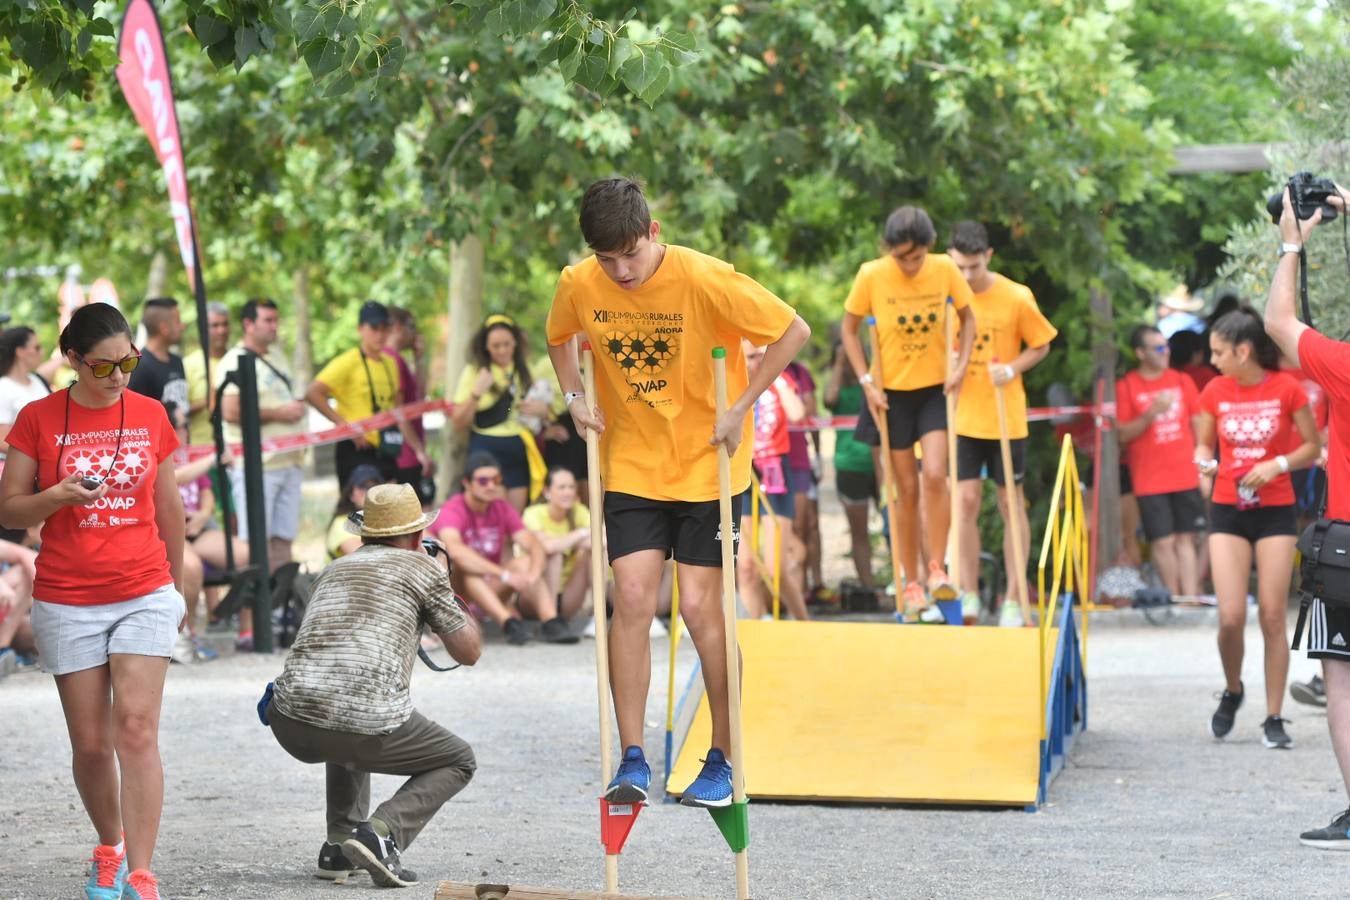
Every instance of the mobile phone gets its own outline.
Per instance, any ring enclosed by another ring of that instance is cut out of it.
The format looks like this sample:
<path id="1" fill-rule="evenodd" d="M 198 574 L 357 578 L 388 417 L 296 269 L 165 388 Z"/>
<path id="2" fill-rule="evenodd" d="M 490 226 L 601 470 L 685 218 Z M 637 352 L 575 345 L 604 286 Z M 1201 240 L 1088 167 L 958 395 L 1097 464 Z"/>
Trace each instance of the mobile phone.
<path id="1" fill-rule="evenodd" d="M 89 475 L 83 477 L 80 481 L 81 486 L 88 490 L 96 490 L 103 482 L 102 477 L 95 475 Z"/>

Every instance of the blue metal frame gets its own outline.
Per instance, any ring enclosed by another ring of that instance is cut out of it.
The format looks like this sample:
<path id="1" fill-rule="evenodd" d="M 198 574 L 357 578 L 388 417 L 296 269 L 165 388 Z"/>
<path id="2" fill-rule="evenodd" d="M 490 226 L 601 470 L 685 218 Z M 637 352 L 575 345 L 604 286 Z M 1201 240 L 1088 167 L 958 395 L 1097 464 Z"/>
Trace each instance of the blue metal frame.
<path id="1" fill-rule="evenodd" d="M 1088 703 L 1086 679 L 1082 661 L 1081 645 L 1074 616 L 1074 597 L 1065 594 L 1060 600 L 1060 616 L 1058 639 L 1050 676 L 1046 713 L 1048 736 L 1040 742 L 1040 769 L 1036 807 L 1028 807 L 1029 812 L 1046 802 L 1049 784 L 1063 768 L 1076 737 L 1088 727 Z"/>

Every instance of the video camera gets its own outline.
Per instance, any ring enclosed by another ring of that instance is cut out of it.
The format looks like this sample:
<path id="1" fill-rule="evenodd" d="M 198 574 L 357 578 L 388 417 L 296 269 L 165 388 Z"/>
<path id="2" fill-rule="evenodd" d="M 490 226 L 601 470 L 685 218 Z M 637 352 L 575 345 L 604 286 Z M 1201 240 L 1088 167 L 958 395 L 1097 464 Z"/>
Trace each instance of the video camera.
<path id="1" fill-rule="evenodd" d="M 1317 210 L 1321 209 L 1323 223 L 1337 217 L 1337 210 L 1327 202 L 1329 197 L 1338 193 L 1336 186 L 1331 180 L 1314 176 L 1311 172 L 1303 171 L 1293 175 L 1287 184 L 1293 210 L 1300 221 L 1310 219 Z M 1274 223 L 1278 225 L 1283 209 L 1283 199 L 1284 189 L 1268 197 L 1267 208 Z"/>

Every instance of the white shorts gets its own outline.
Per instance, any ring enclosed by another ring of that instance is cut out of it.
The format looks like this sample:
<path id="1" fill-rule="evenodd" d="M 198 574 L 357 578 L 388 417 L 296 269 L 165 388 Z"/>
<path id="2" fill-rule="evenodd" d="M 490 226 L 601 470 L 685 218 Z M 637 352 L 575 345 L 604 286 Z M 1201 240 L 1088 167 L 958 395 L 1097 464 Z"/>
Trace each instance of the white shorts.
<path id="1" fill-rule="evenodd" d="M 298 535 L 303 481 L 303 469 L 299 466 L 291 466 L 280 469 L 265 470 L 263 481 L 265 518 L 268 537 L 291 541 Z M 244 479 L 242 467 L 235 467 L 230 473 L 238 535 L 243 540 L 248 541 L 247 507 L 244 492 Z"/>
<path id="2" fill-rule="evenodd" d="M 170 657 L 186 607 L 182 595 L 170 583 L 148 594 L 120 602 L 90 605 L 51 604 L 35 598 L 31 614 L 32 628 L 43 670 L 54 675 L 62 675 L 104 665 L 112 654 L 122 654 Z"/>

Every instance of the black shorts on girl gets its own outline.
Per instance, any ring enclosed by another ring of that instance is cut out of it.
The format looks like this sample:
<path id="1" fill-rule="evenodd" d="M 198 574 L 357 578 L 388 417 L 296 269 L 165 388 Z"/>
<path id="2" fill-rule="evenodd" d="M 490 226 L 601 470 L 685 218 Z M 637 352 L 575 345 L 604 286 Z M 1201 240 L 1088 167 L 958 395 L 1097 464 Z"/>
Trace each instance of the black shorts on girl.
<path id="1" fill-rule="evenodd" d="M 656 500 L 607 490 L 603 504 L 609 559 L 611 564 L 618 558 L 644 549 L 658 549 L 677 562 L 692 565 L 718 567 L 722 565 L 719 500 L 694 502 Z M 731 498 L 734 539 L 733 556 L 739 544 L 741 513 L 751 493 L 747 490 Z"/>
<path id="2" fill-rule="evenodd" d="M 1281 536 L 1297 536 L 1297 519 L 1295 505 L 1260 506 L 1245 510 L 1238 510 L 1235 505 L 1212 503 L 1210 511 L 1210 533 L 1215 534 L 1232 534 L 1243 538 L 1253 544 L 1266 537 Z"/>
<path id="3" fill-rule="evenodd" d="M 999 488 L 1005 486 L 1002 461 L 1001 445 L 999 439 L 983 439 L 957 435 L 957 477 L 959 481 L 979 479 L 988 474 Z M 1020 484 L 1025 478 L 1025 453 L 1026 439 L 1010 439 L 1010 459 L 1014 474 L 1014 482 Z"/>
<path id="4" fill-rule="evenodd" d="M 945 431 L 947 426 L 945 398 L 941 384 L 913 390 L 886 390 L 888 434 L 890 446 L 893 451 L 910 449 L 923 435 L 933 431 Z"/>
<path id="5" fill-rule="evenodd" d="M 1180 533 L 1204 533 L 1206 526 L 1205 501 L 1197 488 L 1180 491 L 1138 496 L 1137 500 L 1142 528 L 1147 541 L 1152 542 Z"/>

